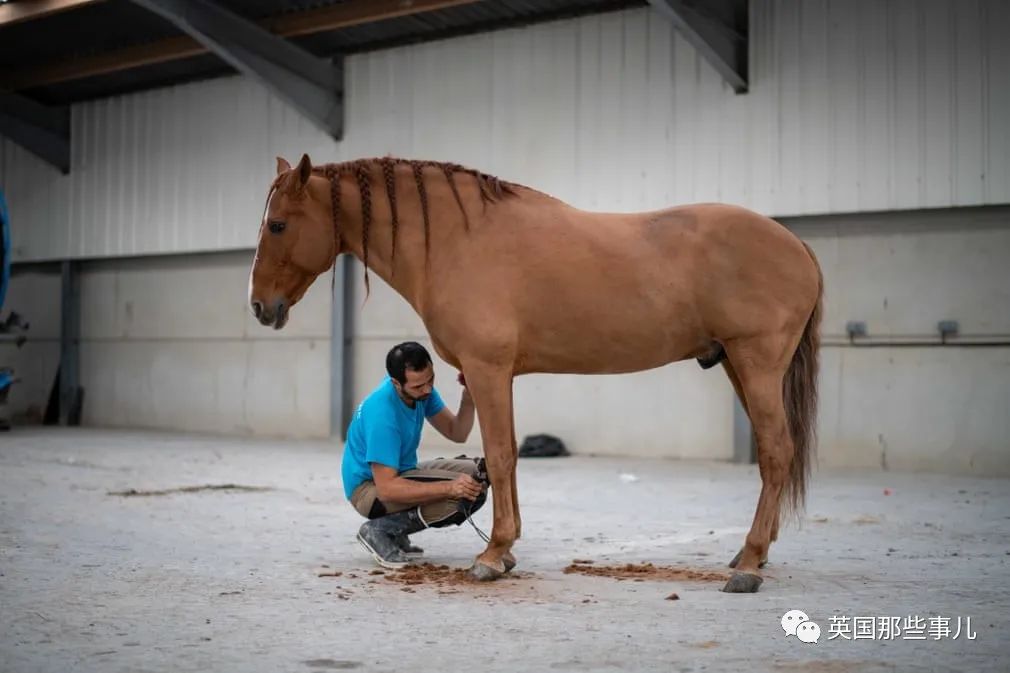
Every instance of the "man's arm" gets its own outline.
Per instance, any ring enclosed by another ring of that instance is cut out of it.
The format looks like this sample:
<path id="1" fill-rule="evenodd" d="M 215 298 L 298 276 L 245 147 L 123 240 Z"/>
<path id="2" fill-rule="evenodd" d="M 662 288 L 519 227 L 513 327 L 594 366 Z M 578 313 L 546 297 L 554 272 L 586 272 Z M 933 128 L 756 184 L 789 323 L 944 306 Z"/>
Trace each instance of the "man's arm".
<path id="1" fill-rule="evenodd" d="M 382 502 L 423 504 L 450 498 L 473 500 L 480 496 L 481 485 L 465 473 L 454 480 L 427 482 L 414 481 L 400 476 L 394 468 L 377 463 L 370 463 L 379 498 Z"/>
<path id="2" fill-rule="evenodd" d="M 444 408 L 436 414 L 428 419 L 432 426 L 448 439 L 457 443 L 462 443 L 466 441 L 473 427 L 475 412 L 474 404 L 461 373 L 459 379 L 464 387 L 458 412 L 454 415 L 448 408 Z"/>

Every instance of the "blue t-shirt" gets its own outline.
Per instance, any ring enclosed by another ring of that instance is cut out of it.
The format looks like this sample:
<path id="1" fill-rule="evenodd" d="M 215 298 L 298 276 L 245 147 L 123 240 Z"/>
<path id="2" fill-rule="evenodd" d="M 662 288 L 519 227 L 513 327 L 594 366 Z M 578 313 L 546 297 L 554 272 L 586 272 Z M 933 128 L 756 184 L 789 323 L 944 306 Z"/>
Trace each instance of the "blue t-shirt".
<path id="1" fill-rule="evenodd" d="M 417 466 L 417 452 L 424 420 L 438 413 L 446 406 L 435 388 L 427 398 L 410 408 L 398 396 L 391 379 L 387 376 L 383 383 L 360 404 L 349 427 L 342 460 L 342 479 L 346 496 L 349 500 L 354 490 L 362 483 L 373 478 L 370 463 L 378 463 L 395 469 L 401 473 Z"/>

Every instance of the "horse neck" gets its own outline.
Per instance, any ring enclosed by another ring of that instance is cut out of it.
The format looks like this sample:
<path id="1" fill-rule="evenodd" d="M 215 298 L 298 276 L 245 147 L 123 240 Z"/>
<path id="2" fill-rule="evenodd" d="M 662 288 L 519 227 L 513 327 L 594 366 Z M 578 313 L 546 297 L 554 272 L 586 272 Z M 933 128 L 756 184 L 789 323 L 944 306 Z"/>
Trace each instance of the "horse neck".
<path id="1" fill-rule="evenodd" d="M 456 254 L 473 220 L 486 217 L 489 203 L 502 199 L 506 192 L 513 193 L 513 186 L 453 164 L 390 159 L 364 160 L 342 164 L 331 164 L 323 169 L 328 176 L 339 175 L 339 226 L 344 246 L 366 264 L 366 268 L 379 276 L 402 295 L 423 316 L 424 292 L 430 266 L 443 256 Z"/>
<path id="2" fill-rule="evenodd" d="M 367 164 L 364 174 L 355 169 L 340 175 L 339 218 L 337 224 L 341 241 L 341 249 L 352 254 L 365 265 L 366 293 L 370 287 L 370 275 L 378 276 L 408 301 L 419 314 L 423 315 L 424 293 L 427 263 L 423 234 L 424 228 L 423 218 L 414 199 L 406 198 L 415 184 L 410 165 L 395 166 L 391 177 L 396 204 L 395 252 L 393 210 L 387 187 L 387 177 L 381 163 Z M 442 208 L 441 199 L 433 200 L 429 194 L 429 212 L 440 212 Z M 367 259 L 365 241 L 365 203 L 368 212 Z"/>

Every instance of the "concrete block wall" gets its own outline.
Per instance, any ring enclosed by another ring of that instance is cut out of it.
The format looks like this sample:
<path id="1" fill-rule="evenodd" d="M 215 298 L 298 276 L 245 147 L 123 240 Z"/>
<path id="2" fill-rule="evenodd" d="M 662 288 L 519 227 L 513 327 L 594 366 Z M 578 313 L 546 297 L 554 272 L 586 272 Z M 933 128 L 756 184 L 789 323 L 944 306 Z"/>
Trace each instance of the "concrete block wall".
<path id="1" fill-rule="evenodd" d="M 870 337 L 903 341 L 938 339 L 937 321 L 957 320 L 964 338 L 1010 340 L 1010 208 L 963 209 L 796 219 L 785 222 L 811 245 L 822 266 L 826 287 L 821 358 L 819 433 L 819 463 L 826 466 L 851 466 L 1010 476 L 1010 346 L 985 348 L 924 346 L 892 348 L 854 348 L 846 345 L 845 325 L 848 320 L 865 320 Z"/>
<path id="2" fill-rule="evenodd" d="M 0 343 L 0 366 L 12 367 L 21 381 L 13 386 L 9 395 L 6 415 L 16 421 L 40 422 L 42 418 L 53 386 L 60 360 L 60 314 L 61 274 L 59 264 L 29 264 L 16 266 L 12 269 L 11 280 L 0 319 L 5 320 L 11 311 L 17 311 L 29 324 L 28 341 L 19 348 L 13 343 Z"/>
<path id="3" fill-rule="evenodd" d="M 258 324 L 247 307 L 247 284 L 252 255 L 251 251 L 168 257 L 124 259 L 85 263 L 81 272 L 81 385 L 85 387 L 84 423 L 88 425 L 156 428 L 182 431 L 300 437 L 326 436 L 329 431 L 329 347 L 331 307 L 329 282 L 317 283 L 294 310 L 295 319 L 285 330 L 275 331 Z"/>

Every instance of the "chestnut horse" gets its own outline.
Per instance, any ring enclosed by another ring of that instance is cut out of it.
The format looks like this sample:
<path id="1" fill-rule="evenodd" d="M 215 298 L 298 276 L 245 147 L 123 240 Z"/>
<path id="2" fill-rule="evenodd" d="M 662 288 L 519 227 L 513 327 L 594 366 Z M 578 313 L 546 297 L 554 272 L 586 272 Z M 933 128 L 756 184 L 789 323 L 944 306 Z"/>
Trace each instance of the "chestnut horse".
<path id="1" fill-rule="evenodd" d="M 632 373 L 695 357 L 705 369 L 721 362 L 749 417 L 756 437 L 762 487 L 751 529 L 731 566 L 736 568 L 724 591 L 756 592 L 770 544 L 777 539 L 780 517 L 803 506 L 814 434 L 822 277 L 812 251 L 781 224 L 743 208 L 719 204 L 689 205 L 650 212 L 623 214 L 585 212 L 540 192 L 453 164 L 390 158 L 366 159 L 314 167 L 305 155 L 294 169 L 281 157 L 268 195 L 250 278 L 250 305 L 261 324 L 280 329 L 313 280 L 332 267 L 338 254 L 351 253 L 364 262 L 366 289 L 371 271 L 395 289 L 422 318 L 438 356 L 464 374 L 476 406 L 493 493 L 493 529 L 487 548 L 477 556 L 470 573 L 479 580 L 495 579 L 516 565 L 511 549 L 521 530 L 515 475 L 517 452 L 513 412 L 513 378 L 526 373 Z"/>

